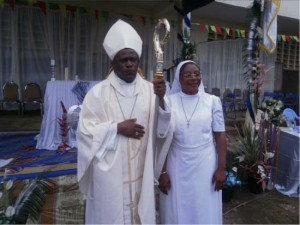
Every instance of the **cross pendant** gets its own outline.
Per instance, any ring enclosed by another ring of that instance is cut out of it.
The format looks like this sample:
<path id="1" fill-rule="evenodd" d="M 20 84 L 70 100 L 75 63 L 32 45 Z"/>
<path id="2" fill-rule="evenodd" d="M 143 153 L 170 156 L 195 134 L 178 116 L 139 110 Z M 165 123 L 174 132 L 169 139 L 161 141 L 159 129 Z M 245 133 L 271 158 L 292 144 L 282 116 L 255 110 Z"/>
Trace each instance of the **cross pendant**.
<path id="1" fill-rule="evenodd" d="M 188 129 L 190 124 L 188 121 L 187 124 Z"/>

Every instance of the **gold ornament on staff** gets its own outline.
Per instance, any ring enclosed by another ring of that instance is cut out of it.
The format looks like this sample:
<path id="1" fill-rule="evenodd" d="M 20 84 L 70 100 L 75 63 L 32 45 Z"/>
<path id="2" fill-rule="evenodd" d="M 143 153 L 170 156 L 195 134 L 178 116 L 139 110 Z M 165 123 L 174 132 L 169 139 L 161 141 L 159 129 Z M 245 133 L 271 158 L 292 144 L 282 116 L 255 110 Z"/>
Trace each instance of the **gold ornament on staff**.
<path id="1" fill-rule="evenodd" d="M 162 48 L 164 44 L 166 44 L 170 36 L 170 25 L 167 19 L 165 18 L 161 18 L 163 19 L 159 19 L 157 25 L 155 26 L 154 37 L 153 42 L 154 40 L 154 48 L 156 56 L 157 61 L 156 68 L 155 79 L 162 79 L 163 77 L 163 52 Z M 165 30 L 165 32 L 164 36 L 160 41 L 160 35 L 159 35 L 161 30 Z"/>

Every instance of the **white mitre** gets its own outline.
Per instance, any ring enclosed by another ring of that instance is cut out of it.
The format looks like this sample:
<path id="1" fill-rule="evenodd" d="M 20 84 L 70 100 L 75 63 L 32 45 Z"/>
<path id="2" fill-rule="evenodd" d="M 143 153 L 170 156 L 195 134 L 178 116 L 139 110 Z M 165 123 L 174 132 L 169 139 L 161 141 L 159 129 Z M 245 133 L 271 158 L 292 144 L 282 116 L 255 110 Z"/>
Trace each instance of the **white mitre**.
<path id="1" fill-rule="evenodd" d="M 115 56 L 119 51 L 123 49 L 128 48 L 135 50 L 140 58 L 142 51 L 142 41 L 140 37 L 136 31 L 132 26 L 125 22 L 119 19 L 110 29 L 106 35 L 105 40 L 104 38 L 103 46 L 110 59 L 113 60 Z"/>

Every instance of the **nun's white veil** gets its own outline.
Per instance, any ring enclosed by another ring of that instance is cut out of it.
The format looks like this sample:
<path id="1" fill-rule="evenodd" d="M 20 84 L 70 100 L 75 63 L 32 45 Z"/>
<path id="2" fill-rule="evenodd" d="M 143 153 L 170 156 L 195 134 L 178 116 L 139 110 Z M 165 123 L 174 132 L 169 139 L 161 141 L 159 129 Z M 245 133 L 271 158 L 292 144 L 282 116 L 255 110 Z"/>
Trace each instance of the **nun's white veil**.
<path id="1" fill-rule="evenodd" d="M 189 60 L 185 60 L 187 61 L 183 61 L 179 63 L 177 67 L 175 72 L 175 76 L 173 82 L 171 86 L 170 93 L 168 94 L 173 94 L 181 91 L 181 85 L 179 79 L 179 75 L 181 67 L 185 64 L 190 62 L 196 64 L 197 66 L 196 62 Z M 204 87 L 202 79 L 198 89 L 199 91 L 203 91 L 204 93 Z"/>

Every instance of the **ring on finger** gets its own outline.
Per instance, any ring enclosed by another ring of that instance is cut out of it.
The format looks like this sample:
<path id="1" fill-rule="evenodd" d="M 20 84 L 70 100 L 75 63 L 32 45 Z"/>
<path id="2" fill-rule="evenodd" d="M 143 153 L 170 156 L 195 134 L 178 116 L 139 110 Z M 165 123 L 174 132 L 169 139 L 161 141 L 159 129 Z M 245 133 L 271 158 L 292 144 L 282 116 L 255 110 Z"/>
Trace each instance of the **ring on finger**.
<path id="1" fill-rule="evenodd" d="M 139 136 L 137 135 L 139 134 L 136 130 L 135 135 L 135 136 Z"/>

